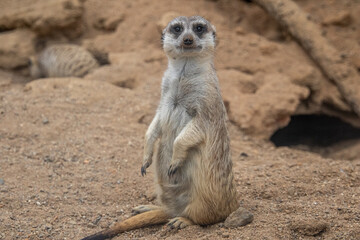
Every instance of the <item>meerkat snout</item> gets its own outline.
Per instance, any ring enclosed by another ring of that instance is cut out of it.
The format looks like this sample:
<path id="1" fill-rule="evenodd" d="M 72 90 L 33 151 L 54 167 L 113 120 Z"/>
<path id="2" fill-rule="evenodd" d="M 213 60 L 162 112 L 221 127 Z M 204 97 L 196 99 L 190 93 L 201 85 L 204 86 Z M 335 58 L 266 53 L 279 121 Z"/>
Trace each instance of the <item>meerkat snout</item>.
<path id="1" fill-rule="evenodd" d="M 188 34 L 184 36 L 183 41 L 181 45 L 182 47 L 186 48 L 190 48 L 194 47 L 194 37 L 190 34 Z"/>

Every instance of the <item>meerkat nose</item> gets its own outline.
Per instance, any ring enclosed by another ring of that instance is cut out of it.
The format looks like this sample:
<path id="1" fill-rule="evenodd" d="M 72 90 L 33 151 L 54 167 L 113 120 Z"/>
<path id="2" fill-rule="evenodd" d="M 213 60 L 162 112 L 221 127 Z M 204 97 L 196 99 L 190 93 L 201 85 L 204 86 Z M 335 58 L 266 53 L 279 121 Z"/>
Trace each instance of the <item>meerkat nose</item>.
<path id="1" fill-rule="evenodd" d="M 194 40 L 192 35 L 188 34 L 189 35 L 185 35 L 183 39 L 183 44 L 188 46 L 193 44 Z"/>
<path id="2" fill-rule="evenodd" d="M 193 40 L 189 38 L 185 38 L 184 40 L 184 44 L 187 45 L 191 45 L 193 42 Z"/>

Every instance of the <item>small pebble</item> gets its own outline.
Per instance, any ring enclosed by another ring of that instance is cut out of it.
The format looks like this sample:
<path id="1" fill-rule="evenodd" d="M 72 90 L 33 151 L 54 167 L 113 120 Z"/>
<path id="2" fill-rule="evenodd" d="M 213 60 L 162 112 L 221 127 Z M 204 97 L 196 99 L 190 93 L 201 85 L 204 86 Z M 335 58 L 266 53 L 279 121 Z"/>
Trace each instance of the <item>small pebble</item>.
<path id="1" fill-rule="evenodd" d="M 222 235 L 223 238 L 229 238 L 229 236 L 230 236 L 228 232 L 223 232 Z"/>
<path id="2" fill-rule="evenodd" d="M 224 224 L 226 228 L 234 228 L 247 225 L 253 221 L 253 214 L 244 208 L 240 207 L 238 209 L 229 215 Z"/>
<path id="3" fill-rule="evenodd" d="M 244 152 L 243 152 L 239 155 L 242 157 L 248 157 L 248 154 Z"/>
<path id="4" fill-rule="evenodd" d="M 54 162 L 54 161 L 53 157 L 46 155 L 44 158 L 44 162 Z"/>
<path id="5" fill-rule="evenodd" d="M 297 232 L 303 235 L 308 236 L 316 236 L 326 231 L 329 227 L 329 225 L 325 222 L 320 220 L 312 219 L 301 219 L 299 220 L 294 220 L 290 225 L 290 229 L 295 232 Z"/>
<path id="6" fill-rule="evenodd" d="M 99 215 L 92 223 L 93 225 L 97 225 L 101 219 L 103 217 Z"/>
<path id="7" fill-rule="evenodd" d="M 4 185 L 5 183 L 3 179 L 0 179 L 0 185 Z"/>
<path id="8" fill-rule="evenodd" d="M 52 229 L 52 225 L 48 223 L 44 225 L 44 229 L 48 231 L 51 231 Z"/>
<path id="9" fill-rule="evenodd" d="M 49 123 L 49 120 L 44 116 L 42 119 L 42 123 L 45 125 Z"/>

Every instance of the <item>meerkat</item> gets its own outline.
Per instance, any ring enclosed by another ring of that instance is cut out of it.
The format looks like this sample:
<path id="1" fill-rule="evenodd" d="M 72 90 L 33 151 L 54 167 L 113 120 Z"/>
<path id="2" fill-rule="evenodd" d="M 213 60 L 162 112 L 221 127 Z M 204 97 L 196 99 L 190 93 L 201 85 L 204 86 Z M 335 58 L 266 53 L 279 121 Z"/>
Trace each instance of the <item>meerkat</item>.
<path id="1" fill-rule="evenodd" d="M 91 71 L 99 66 L 95 59 L 87 50 L 80 46 L 69 44 L 60 44 L 47 47 L 36 57 L 32 57 L 29 59 L 30 67 L 30 74 L 33 79 L 45 77 L 82 77 Z"/>
<path id="2" fill-rule="evenodd" d="M 106 239 L 128 230 L 151 225 L 166 223 L 170 228 L 181 229 L 193 224 L 204 225 L 212 224 L 225 220 L 227 216 L 239 207 L 232 169 L 229 136 L 226 124 L 227 116 L 213 62 L 215 46 L 215 27 L 207 20 L 199 16 L 185 17 L 181 16 L 171 21 L 163 31 L 162 40 L 164 50 L 168 58 L 168 67 L 164 74 L 162 81 L 161 99 L 154 117 L 145 135 L 144 155 L 141 170 L 142 175 L 146 175 L 146 170 L 154 160 L 156 185 L 159 205 L 144 205 L 136 207 L 132 211 L 135 216 L 119 223 L 109 229 L 83 239 L 84 240 Z"/>

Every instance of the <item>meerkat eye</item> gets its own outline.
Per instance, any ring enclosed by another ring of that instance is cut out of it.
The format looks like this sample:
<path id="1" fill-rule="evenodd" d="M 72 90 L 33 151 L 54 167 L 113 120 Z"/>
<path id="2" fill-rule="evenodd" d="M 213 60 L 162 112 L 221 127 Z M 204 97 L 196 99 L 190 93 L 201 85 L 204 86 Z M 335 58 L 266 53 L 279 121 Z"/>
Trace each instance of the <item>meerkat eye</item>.
<path id="1" fill-rule="evenodd" d="M 200 25 L 197 25 L 196 28 L 196 32 L 200 33 L 204 31 L 204 26 Z"/>
<path id="2" fill-rule="evenodd" d="M 182 30 L 181 26 L 177 25 L 176 24 L 173 28 L 173 30 L 177 33 L 178 33 Z"/>

